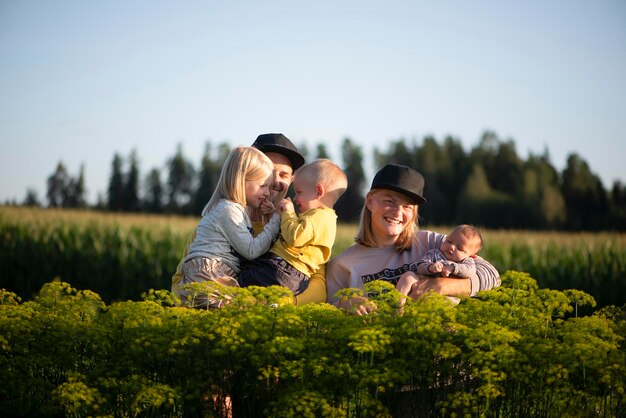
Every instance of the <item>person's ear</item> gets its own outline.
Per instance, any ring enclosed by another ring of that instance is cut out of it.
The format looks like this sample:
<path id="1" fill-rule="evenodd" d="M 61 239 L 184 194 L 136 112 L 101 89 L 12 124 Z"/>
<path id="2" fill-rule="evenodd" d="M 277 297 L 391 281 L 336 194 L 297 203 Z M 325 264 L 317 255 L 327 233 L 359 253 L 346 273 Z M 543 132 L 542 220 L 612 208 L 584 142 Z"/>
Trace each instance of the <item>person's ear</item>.
<path id="1" fill-rule="evenodd" d="M 324 196 L 325 194 L 325 189 L 323 185 L 324 184 L 318 183 L 316 185 L 316 196 L 318 199 Z"/>
<path id="2" fill-rule="evenodd" d="M 367 208 L 371 213 L 372 209 L 372 194 L 368 192 L 365 199 L 365 204 Z"/>

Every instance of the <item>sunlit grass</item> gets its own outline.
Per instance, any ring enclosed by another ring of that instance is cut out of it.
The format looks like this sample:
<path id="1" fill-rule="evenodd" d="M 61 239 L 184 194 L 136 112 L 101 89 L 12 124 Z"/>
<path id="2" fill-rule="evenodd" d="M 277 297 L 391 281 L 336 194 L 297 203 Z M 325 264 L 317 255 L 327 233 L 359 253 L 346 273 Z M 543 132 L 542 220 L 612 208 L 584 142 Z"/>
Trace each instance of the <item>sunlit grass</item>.
<path id="1" fill-rule="evenodd" d="M 20 277 L 20 283 L 48 280 L 56 274 L 62 274 L 70 278 L 85 280 L 85 285 L 97 281 L 103 289 L 121 282 L 133 283 L 137 289 L 146 284 L 160 288 L 169 288 L 169 283 L 189 236 L 199 222 L 199 217 L 145 214 L 127 214 L 81 210 L 30 208 L 0 206 L 0 230 L 4 241 L 0 240 L 0 274 L 0 278 L 9 282 L 11 276 Z M 569 232 L 481 229 L 485 244 L 480 253 L 502 273 L 509 270 L 529 272 L 541 286 L 559 289 L 574 288 L 583 290 L 593 295 L 600 304 L 624 304 L 626 291 L 626 234 L 614 232 Z M 339 224 L 332 255 L 335 256 L 353 244 L 357 229 L 357 224 Z M 434 231 L 444 233 L 451 231 L 451 226 L 428 226 Z M 32 291 L 38 289 L 41 283 L 33 283 Z M 116 281 L 111 282 L 112 274 Z"/>
<path id="2" fill-rule="evenodd" d="M 199 221 L 199 217 L 157 214 L 104 212 L 93 210 L 61 209 L 51 208 L 35 208 L 4 206 L 0 206 L 0 220 L 4 220 L 35 225 L 48 225 L 52 223 L 71 223 L 81 225 L 97 225 L 102 226 L 113 225 L 123 228 L 140 227 L 169 229 L 174 232 L 179 231 L 189 234 L 193 230 Z"/>

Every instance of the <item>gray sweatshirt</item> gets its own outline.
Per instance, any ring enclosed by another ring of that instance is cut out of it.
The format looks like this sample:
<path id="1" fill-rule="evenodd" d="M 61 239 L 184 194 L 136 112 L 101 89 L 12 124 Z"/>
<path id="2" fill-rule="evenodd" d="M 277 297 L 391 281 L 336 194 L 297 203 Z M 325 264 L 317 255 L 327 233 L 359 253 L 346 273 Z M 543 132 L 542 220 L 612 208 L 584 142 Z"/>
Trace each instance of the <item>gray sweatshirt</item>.
<path id="1" fill-rule="evenodd" d="M 222 198 L 202 219 L 196 229 L 196 237 L 189 247 L 189 252 L 184 262 L 197 257 L 204 257 L 221 261 L 233 269 L 235 273 L 239 272 L 242 258 L 250 260 L 257 258 L 266 252 L 278 235 L 280 227 L 280 217 L 275 213 L 263 229 L 255 238 L 253 234 L 252 224 L 244 206 Z"/>
<path id="2" fill-rule="evenodd" d="M 476 267 L 474 258 L 468 257 L 459 262 L 449 261 L 439 249 L 434 249 L 428 251 L 422 259 L 418 261 L 417 268 L 417 274 L 425 276 L 437 277 L 441 277 L 441 273 L 432 273 L 428 270 L 431 264 L 438 262 L 440 262 L 445 266 L 453 266 L 454 270 L 450 276 L 462 278 L 471 278 L 476 275 Z"/>
<path id="3" fill-rule="evenodd" d="M 375 248 L 356 244 L 330 260 L 326 267 L 327 303 L 336 304 L 338 300 L 334 296 L 337 291 L 346 288 L 353 288 L 364 289 L 364 284 L 374 280 L 385 280 L 395 285 L 402 274 L 408 271 L 417 272 L 417 263 L 429 250 L 438 248 L 446 235 L 420 229 L 416 234 L 415 244 L 408 250 L 399 253 L 394 247 Z M 489 262 L 478 256 L 474 259 L 476 266 L 476 274 L 470 277 L 471 285 L 471 297 L 479 291 L 493 288 L 500 285 L 500 277 L 496 269 Z"/>

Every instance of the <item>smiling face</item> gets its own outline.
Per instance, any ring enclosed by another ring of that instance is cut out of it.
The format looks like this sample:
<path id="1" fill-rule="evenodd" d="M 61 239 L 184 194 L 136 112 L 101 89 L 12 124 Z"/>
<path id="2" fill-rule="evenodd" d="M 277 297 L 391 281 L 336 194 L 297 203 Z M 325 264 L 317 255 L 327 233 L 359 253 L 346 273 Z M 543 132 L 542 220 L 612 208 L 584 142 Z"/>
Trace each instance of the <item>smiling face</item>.
<path id="1" fill-rule="evenodd" d="M 269 198 L 270 194 L 270 190 L 273 179 L 272 173 L 269 172 L 259 178 L 248 180 L 245 181 L 245 189 L 246 205 L 257 209 L 265 199 Z"/>
<path id="2" fill-rule="evenodd" d="M 293 174 L 292 163 L 285 155 L 274 152 L 267 152 L 266 155 L 272 160 L 274 167 L 271 191 L 271 197 L 273 201 L 281 199 L 285 196 L 290 185 L 293 179 Z"/>
<path id="3" fill-rule="evenodd" d="M 377 246 L 381 247 L 385 247 L 393 245 L 401 234 L 407 227 L 415 222 L 417 211 L 417 206 L 406 196 L 396 191 L 385 189 L 376 189 L 367 194 L 366 205 L 371 213 L 371 230 Z"/>
<path id="4" fill-rule="evenodd" d="M 460 262 L 467 258 L 467 257 L 475 255 L 478 251 L 479 247 L 479 242 L 478 238 L 468 236 L 457 229 L 447 236 L 440 246 L 440 250 L 448 260 L 455 262 Z"/>

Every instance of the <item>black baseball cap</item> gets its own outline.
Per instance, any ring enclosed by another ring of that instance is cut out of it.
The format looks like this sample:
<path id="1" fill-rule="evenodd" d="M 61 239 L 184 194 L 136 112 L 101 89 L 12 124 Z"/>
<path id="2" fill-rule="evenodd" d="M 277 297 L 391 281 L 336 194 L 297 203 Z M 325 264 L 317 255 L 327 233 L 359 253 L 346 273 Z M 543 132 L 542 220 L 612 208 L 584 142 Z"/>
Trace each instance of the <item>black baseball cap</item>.
<path id="1" fill-rule="evenodd" d="M 423 176 L 417 171 L 407 166 L 396 164 L 388 164 L 377 172 L 372 182 L 371 189 L 375 189 L 380 188 L 393 190 L 403 194 L 418 204 L 426 203 L 426 199 L 422 196 L 425 182 Z"/>
<path id="2" fill-rule="evenodd" d="M 295 146 L 286 136 L 281 133 L 269 133 L 265 134 L 259 135 L 252 146 L 263 152 L 275 152 L 286 156 L 290 161 L 294 171 L 301 167 L 304 163 L 304 158 L 297 150 Z"/>

